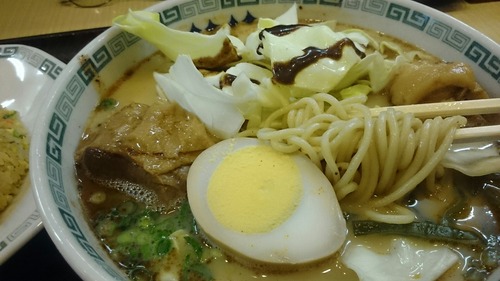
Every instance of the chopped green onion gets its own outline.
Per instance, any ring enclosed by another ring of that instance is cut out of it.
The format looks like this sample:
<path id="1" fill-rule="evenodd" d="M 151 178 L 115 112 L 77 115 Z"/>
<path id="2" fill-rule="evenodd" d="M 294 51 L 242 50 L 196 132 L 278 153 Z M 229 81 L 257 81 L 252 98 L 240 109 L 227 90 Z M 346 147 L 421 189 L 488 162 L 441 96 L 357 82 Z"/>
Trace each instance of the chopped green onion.
<path id="1" fill-rule="evenodd" d="M 105 98 L 99 103 L 98 108 L 99 109 L 105 110 L 113 108 L 117 106 L 118 105 L 118 101 L 116 99 L 110 98 Z"/>
<path id="2" fill-rule="evenodd" d="M 3 119 L 9 119 L 14 117 L 17 113 L 16 111 L 12 111 L 8 113 L 7 113 L 2 116 Z"/>
<path id="3" fill-rule="evenodd" d="M 192 247 L 198 259 L 200 259 L 203 251 L 203 247 L 201 243 L 193 237 L 191 236 L 187 236 L 183 238 L 185 239 L 185 241 Z"/>

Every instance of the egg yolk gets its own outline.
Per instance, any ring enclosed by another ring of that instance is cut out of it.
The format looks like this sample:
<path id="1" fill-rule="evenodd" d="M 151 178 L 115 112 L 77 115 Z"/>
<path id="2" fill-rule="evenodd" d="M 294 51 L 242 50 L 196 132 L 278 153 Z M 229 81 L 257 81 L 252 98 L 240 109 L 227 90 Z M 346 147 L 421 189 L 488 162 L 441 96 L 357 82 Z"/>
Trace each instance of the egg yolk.
<path id="1" fill-rule="evenodd" d="M 208 206 L 216 219 L 224 226 L 242 233 L 266 233 L 279 226 L 291 216 L 301 200 L 303 194 L 300 173 L 297 165 L 291 156 L 278 152 L 267 146 L 250 146 L 236 151 L 226 156 L 213 173 L 208 186 L 207 195 Z"/>

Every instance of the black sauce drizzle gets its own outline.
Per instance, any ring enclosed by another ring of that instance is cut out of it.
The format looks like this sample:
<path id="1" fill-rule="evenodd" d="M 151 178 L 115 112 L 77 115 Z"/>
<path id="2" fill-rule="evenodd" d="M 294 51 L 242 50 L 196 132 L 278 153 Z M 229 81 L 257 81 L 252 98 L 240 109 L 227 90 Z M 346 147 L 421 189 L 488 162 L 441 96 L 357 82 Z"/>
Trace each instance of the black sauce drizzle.
<path id="1" fill-rule="evenodd" d="M 276 36 L 285 36 L 302 27 L 308 26 L 309 25 L 301 24 L 295 24 L 291 25 L 278 25 L 268 28 L 263 29 L 259 34 L 259 39 L 263 40 L 264 36 L 263 32 L 267 32 Z"/>
<path id="2" fill-rule="evenodd" d="M 232 74 L 227 73 L 223 76 L 222 76 L 219 82 L 219 87 L 222 88 L 225 86 L 231 86 L 234 81 L 237 77 L 236 75 L 232 75 Z M 255 84 L 260 85 L 260 81 L 250 78 L 250 81 Z"/>
<path id="3" fill-rule="evenodd" d="M 283 84 L 287 84 L 289 85 L 294 83 L 295 78 L 301 70 L 313 64 L 322 58 L 329 58 L 335 60 L 339 60 L 342 56 L 344 47 L 352 47 L 356 53 L 360 58 L 364 58 L 366 56 L 364 53 L 357 49 L 353 41 L 348 38 L 343 38 L 335 43 L 333 46 L 323 49 L 315 47 L 308 47 L 303 50 L 304 54 L 293 58 L 289 61 L 285 62 L 274 62 L 273 67 L 274 81 Z"/>
<path id="4" fill-rule="evenodd" d="M 301 70 L 315 63 L 320 59 L 325 58 L 329 58 L 334 60 L 338 60 L 342 57 L 343 49 L 346 47 L 352 47 L 357 55 L 361 58 L 363 58 L 367 55 L 358 49 L 357 49 L 353 41 L 348 38 L 343 38 L 330 47 L 323 49 L 315 47 L 308 47 L 303 50 L 304 54 L 293 58 L 289 61 L 285 62 L 275 62 L 273 65 L 273 80 L 278 83 L 290 85 L 294 83 L 295 78 Z M 276 36 L 284 36 L 306 25 L 296 24 L 298 25 L 279 25 L 262 30 L 259 34 L 259 38 L 260 40 L 264 39 L 264 32 L 268 32 Z M 260 45 L 257 53 L 261 54 L 260 51 L 263 45 Z"/>

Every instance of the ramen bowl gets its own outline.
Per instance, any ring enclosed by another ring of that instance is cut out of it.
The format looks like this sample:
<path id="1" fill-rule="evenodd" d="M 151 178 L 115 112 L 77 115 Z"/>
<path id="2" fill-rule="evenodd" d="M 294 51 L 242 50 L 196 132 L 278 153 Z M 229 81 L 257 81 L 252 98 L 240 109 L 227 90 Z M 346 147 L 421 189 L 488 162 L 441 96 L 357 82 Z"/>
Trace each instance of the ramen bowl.
<path id="1" fill-rule="evenodd" d="M 75 150 L 80 140 L 88 118 L 99 102 L 100 92 L 110 87 L 131 68 L 158 50 L 151 44 L 116 27 L 112 27 L 93 40 L 72 59 L 47 94 L 46 106 L 41 110 L 32 141 L 31 157 L 32 169 L 31 179 L 34 187 L 35 197 L 48 233 L 63 256 L 83 280 L 128 280 L 126 276 L 109 257 L 89 226 L 81 206 L 75 171 Z M 477 80 L 490 95 L 500 98 L 500 46 L 472 28 L 442 13 L 412 1 L 351 0 L 347 1 L 334 0 L 330 1 L 299 1 L 299 18 L 325 20 L 334 19 L 340 22 L 376 30 L 404 40 L 448 61 L 461 61 L 471 65 Z M 249 21 L 262 17 L 274 18 L 289 9 L 293 2 L 259 1 L 234 1 L 168 0 L 147 9 L 159 13 L 162 23 L 171 27 L 186 31 L 204 30 L 224 23 Z M 500 275 L 498 270 L 491 278 L 497 281 Z"/>

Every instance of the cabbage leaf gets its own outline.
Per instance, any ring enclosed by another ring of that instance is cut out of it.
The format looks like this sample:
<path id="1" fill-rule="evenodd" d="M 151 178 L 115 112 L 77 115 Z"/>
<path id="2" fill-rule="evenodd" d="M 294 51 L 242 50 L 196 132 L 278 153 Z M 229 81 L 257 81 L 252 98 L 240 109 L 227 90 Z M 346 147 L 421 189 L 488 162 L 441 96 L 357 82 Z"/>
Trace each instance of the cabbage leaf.
<path id="1" fill-rule="evenodd" d="M 239 131 L 244 121 L 248 120 L 248 127 L 256 127 L 260 124 L 265 112 L 272 111 L 287 105 L 290 101 L 288 95 L 290 91 L 271 82 L 272 73 L 267 69 L 248 63 L 240 63 L 224 72 L 211 76 L 204 77 L 199 71 L 188 56 L 180 55 L 166 74 L 154 73 L 154 77 L 161 94 L 168 100 L 178 103 L 184 109 L 196 115 L 215 136 L 224 139 L 235 136 Z M 237 76 L 230 85 L 219 88 L 219 82 L 223 75 Z"/>
<path id="2" fill-rule="evenodd" d="M 304 26 L 284 36 L 278 36 L 264 30 L 262 42 L 262 54 L 266 57 L 270 59 L 273 68 L 279 63 L 285 63 L 305 55 L 305 49 L 313 47 L 318 49 L 325 50 L 333 46 L 342 39 L 346 38 L 345 34 L 335 32 L 326 26 L 320 25 Z M 300 71 L 295 77 L 293 84 L 296 87 L 319 92 L 328 92 L 333 89 L 352 67 L 362 59 L 359 56 L 352 47 L 347 46 L 342 49 L 342 56 L 338 59 L 333 59 L 328 57 L 320 58 Z M 280 79 L 275 70 L 275 79 L 280 83 Z"/>
<path id="3" fill-rule="evenodd" d="M 243 96 L 237 97 L 231 96 L 220 90 L 214 87 L 206 80 L 193 63 L 190 57 L 185 55 L 179 55 L 176 61 L 171 67 L 168 73 L 162 74 L 158 73 L 154 73 L 154 77 L 159 88 L 168 100 L 177 102 L 182 108 L 194 114 L 201 120 L 211 133 L 220 138 L 225 139 L 233 136 L 239 131 L 245 119 L 236 104 L 248 102 L 247 97 Z"/>
<path id="4" fill-rule="evenodd" d="M 421 249 L 411 245 L 410 243 L 402 239 L 398 239 L 393 242 L 392 251 L 388 254 L 381 254 L 360 245 L 350 245 L 341 258 L 344 264 L 355 271 L 361 280 L 366 281 L 412 281 L 416 280 L 423 281 L 432 281 L 437 279 L 453 265 L 458 261 L 457 255 L 451 250 L 447 248 L 438 246 L 427 249 Z"/>
<path id="5" fill-rule="evenodd" d="M 154 77 L 161 92 L 169 100 L 177 102 L 181 107 L 198 116 L 212 133 L 222 139 L 236 136 L 246 119 L 248 128 L 258 128 L 261 122 L 272 112 L 291 103 L 297 99 L 315 94 L 319 92 L 330 93 L 342 99 L 355 95 L 364 95 L 381 90 L 390 80 L 400 64 L 409 59 L 399 55 L 394 59 L 387 59 L 383 53 L 384 49 L 397 54 L 401 53 L 390 44 L 380 44 L 361 30 L 354 29 L 335 32 L 335 21 L 305 25 L 298 25 L 297 5 L 296 4 L 275 19 L 260 18 L 256 30 L 247 36 L 245 42 L 231 35 L 229 25 L 222 26 L 215 34 L 211 35 L 179 31 L 166 27 L 161 23 L 159 14 L 145 11 L 132 12 L 116 18 L 113 24 L 142 38 L 154 45 L 174 62 L 169 72 L 164 74 L 155 73 Z M 299 68 L 291 83 L 285 83 L 279 80 L 275 66 L 281 64 L 287 65 L 291 61 L 304 55 L 306 49 L 315 48 L 321 52 L 341 42 L 349 42 L 340 49 L 340 56 L 336 58 L 327 55 L 313 60 L 303 68 Z M 204 77 L 198 69 L 211 68 L 199 63 L 208 59 L 216 60 L 226 70 Z M 267 29 L 278 25 L 290 25 L 293 31 L 284 35 L 275 35 Z M 229 76 L 231 83 L 220 83 Z M 369 55 L 363 54 L 371 47 Z M 226 52 L 229 45 L 230 51 L 228 56 Z M 221 55 L 227 59 L 220 60 Z"/>
<path id="6" fill-rule="evenodd" d="M 130 11 L 126 14 L 117 17 L 113 20 L 113 24 L 130 33 L 142 38 L 155 46 L 171 60 L 175 61 L 180 54 L 184 54 L 188 55 L 194 60 L 197 65 L 202 63 L 196 63 L 197 60 L 203 61 L 210 60 L 210 63 L 217 63 L 210 68 L 214 68 L 239 60 L 236 50 L 229 37 L 230 28 L 227 24 L 221 28 L 213 35 L 209 35 L 198 33 L 181 31 L 170 28 L 164 25 L 160 21 L 160 14 L 147 11 Z"/>

